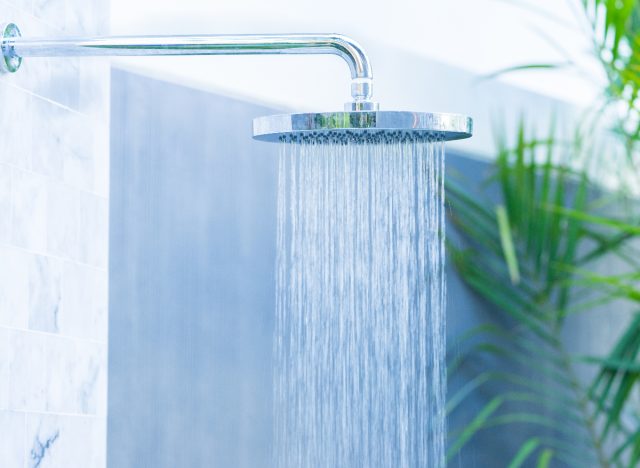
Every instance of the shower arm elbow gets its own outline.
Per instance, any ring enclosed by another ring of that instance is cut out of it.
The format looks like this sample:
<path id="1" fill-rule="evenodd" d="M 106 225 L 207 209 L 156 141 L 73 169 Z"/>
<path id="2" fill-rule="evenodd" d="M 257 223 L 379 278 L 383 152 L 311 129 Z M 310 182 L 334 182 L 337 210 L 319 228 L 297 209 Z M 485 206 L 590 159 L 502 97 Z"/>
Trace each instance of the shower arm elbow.
<path id="1" fill-rule="evenodd" d="M 371 100 L 373 91 L 373 74 L 370 61 L 362 46 L 354 40 L 347 36 L 341 35 L 327 35 L 329 52 L 337 55 L 347 62 L 351 73 L 351 93 L 353 102 L 345 104 L 345 110 L 377 110 L 378 105 Z"/>
<path id="2" fill-rule="evenodd" d="M 19 29 L 13 22 L 2 26 L 2 40 L 1 47 L 4 60 L 0 61 L 5 72 L 15 72 L 20 68 L 23 58 L 28 57 L 112 56 L 138 56 L 215 55 L 265 55 L 288 54 L 330 54 L 339 56 L 348 64 L 351 75 L 351 93 L 353 101 L 345 104 L 345 110 L 350 111 L 377 110 L 378 106 L 371 99 L 373 82 L 372 69 L 368 56 L 359 44 L 347 36 L 336 34 L 285 34 L 251 35 L 141 36 L 94 37 L 90 38 L 28 38 L 22 37 Z"/>

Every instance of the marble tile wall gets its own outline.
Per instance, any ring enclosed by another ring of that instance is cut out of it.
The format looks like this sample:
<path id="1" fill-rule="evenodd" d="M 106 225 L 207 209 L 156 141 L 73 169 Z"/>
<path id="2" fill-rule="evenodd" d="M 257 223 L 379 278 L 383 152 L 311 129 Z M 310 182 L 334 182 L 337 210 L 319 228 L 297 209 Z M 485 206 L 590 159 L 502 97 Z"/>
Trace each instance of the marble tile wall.
<path id="1" fill-rule="evenodd" d="M 30 59 L 15 75 L 0 75 L 0 468 L 106 467 L 107 337 L 107 296 L 109 145 L 109 63 L 100 59 Z M 17 22 L 25 36 L 55 35 L 106 34 L 108 27 L 108 0 L 0 0 L 3 21 Z"/>

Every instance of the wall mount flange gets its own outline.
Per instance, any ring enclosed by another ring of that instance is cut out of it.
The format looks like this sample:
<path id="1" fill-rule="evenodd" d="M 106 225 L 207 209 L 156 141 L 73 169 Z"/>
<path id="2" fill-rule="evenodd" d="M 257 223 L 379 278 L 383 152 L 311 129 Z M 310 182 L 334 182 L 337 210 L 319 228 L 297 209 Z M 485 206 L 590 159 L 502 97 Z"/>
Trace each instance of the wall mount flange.
<path id="1" fill-rule="evenodd" d="M 3 58 L 0 62 L 0 71 L 6 73 L 15 73 L 20 67 L 22 63 L 22 58 L 15 53 L 14 44 L 11 38 L 21 37 L 21 32 L 17 25 L 13 23 L 5 23 L 0 26 L 2 33 L 2 42 L 1 47 Z"/>

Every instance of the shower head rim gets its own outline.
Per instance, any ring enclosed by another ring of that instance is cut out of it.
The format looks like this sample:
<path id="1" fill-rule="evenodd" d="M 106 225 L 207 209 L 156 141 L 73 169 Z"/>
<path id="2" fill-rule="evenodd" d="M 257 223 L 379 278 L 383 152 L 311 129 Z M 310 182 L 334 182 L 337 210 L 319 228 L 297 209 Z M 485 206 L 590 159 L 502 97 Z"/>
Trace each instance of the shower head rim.
<path id="1" fill-rule="evenodd" d="M 470 138 L 473 133 L 473 121 L 470 117 L 458 114 L 402 111 L 338 111 L 334 112 L 280 114 L 258 117 L 253 120 L 253 139 L 270 142 L 278 142 L 285 138 L 309 136 L 327 136 L 331 134 L 375 134 L 383 132 L 400 132 L 404 134 L 431 135 L 440 140 L 449 141 Z"/>

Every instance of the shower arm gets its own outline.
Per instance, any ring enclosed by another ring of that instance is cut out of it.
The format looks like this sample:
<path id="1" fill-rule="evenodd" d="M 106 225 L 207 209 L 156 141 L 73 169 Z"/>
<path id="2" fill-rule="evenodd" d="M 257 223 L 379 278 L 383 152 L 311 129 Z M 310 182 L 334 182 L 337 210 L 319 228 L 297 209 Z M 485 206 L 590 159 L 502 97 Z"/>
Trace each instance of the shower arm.
<path id="1" fill-rule="evenodd" d="M 1 64 L 6 72 L 14 72 L 19 69 L 23 58 L 30 57 L 114 56 L 242 55 L 313 54 L 330 54 L 339 56 L 348 64 L 351 75 L 351 93 L 353 101 L 345 104 L 345 110 L 350 111 L 377 110 L 377 104 L 371 101 L 372 91 L 372 71 L 369 59 L 361 46 L 349 37 L 337 34 L 283 34 L 247 35 L 195 35 L 173 36 L 133 36 L 70 38 L 23 38 L 16 24 L 10 23 L 4 26 L 1 47 L 4 59 Z"/>

